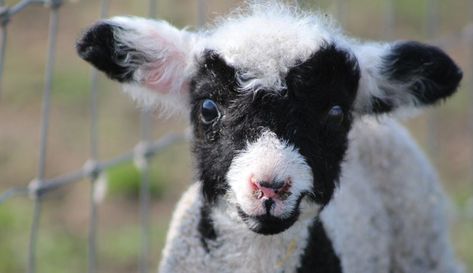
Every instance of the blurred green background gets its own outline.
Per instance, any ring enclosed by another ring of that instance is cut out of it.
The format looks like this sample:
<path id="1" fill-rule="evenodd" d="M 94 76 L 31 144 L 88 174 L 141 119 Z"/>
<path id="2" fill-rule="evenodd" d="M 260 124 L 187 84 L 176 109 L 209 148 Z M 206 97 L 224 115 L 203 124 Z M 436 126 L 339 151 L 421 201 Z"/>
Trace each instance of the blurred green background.
<path id="1" fill-rule="evenodd" d="M 435 136 L 434 149 L 429 153 L 452 200 L 452 205 L 449 209 L 452 225 L 451 233 L 457 254 L 469 270 L 473 271 L 473 168 L 472 139 L 473 110 L 472 78 L 473 0 L 432 1 L 426 0 L 393 0 L 391 9 L 387 0 L 329 0 L 311 1 L 307 0 L 300 3 L 306 8 L 323 10 L 337 17 L 348 34 L 365 39 L 410 39 L 433 42 L 443 47 L 464 69 L 465 78 L 458 94 L 439 107 L 405 122 L 425 150 L 430 136 Z M 11 187 L 25 185 L 35 177 L 37 172 L 41 102 L 43 92 L 49 13 L 47 8 L 36 5 L 27 8 L 13 18 L 8 27 L 8 38 L 0 111 L 0 193 Z M 83 29 L 99 17 L 99 0 L 66 1 L 60 12 L 59 34 L 53 87 L 52 108 L 47 157 L 47 177 L 54 177 L 80 168 L 89 156 L 90 114 L 89 107 L 90 67 L 75 55 L 74 42 Z M 106 172 L 108 183 L 107 195 L 99 208 L 98 251 L 98 272 L 137 272 L 140 235 L 138 197 L 140 174 L 131 163 L 118 166 Z M 87 237 L 90 183 L 81 182 L 52 193 L 46 197 L 41 223 L 38 247 L 38 272 L 85 272 L 87 268 Z M 151 263 L 153 272 L 159 261 L 168 224 L 175 203 L 184 189 L 192 180 L 192 162 L 187 143 L 171 146 L 152 160 L 151 183 L 152 198 Z M 99 158 L 105 160 L 133 148 L 139 139 L 139 110 L 120 91 L 120 86 L 99 75 Z M 25 272 L 29 230 L 32 212 L 32 202 L 26 198 L 16 198 L 0 205 L 0 272 L 10 273 Z M 198 25 L 198 0 L 157 0 L 157 16 L 180 27 Z M 149 15 L 148 0 L 110 0 L 109 16 L 125 14 L 144 16 Z M 240 5 L 242 1 L 230 0 L 207 0 L 204 9 L 207 23 Z M 164 119 L 155 114 L 152 129 L 154 139 L 170 131 L 181 131 L 187 127 L 183 119 Z M 427 25 L 430 1 L 438 4 L 437 28 L 429 36 Z M 6 1 L 8 7 L 19 1 Z M 428 118 L 435 127 L 429 129 Z M 387 20 L 389 14 L 394 14 L 393 20 Z"/>

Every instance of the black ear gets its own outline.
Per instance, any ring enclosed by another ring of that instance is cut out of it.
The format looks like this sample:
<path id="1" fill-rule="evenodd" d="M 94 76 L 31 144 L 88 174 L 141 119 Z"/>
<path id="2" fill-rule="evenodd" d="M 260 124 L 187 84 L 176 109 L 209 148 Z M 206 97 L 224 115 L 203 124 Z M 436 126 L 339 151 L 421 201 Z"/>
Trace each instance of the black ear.
<path id="1" fill-rule="evenodd" d="M 138 65 L 144 64 L 145 60 L 143 54 L 139 54 L 136 50 L 116 41 L 114 36 L 114 32 L 125 31 L 122 27 L 102 21 L 95 24 L 79 39 L 76 45 L 76 49 L 80 57 L 108 75 L 112 79 L 122 82 L 128 82 L 132 80 L 133 73 L 136 69 Z M 127 57 L 132 57 L 135 59 L 131 62 L 127 62 Z"/>
<path id="2" fill-rule="evenodd" d="M 185 30 L 180 30 L 166 22 L 134 17 L 116 17 L 99 21 L 94 25 L 77 41 L 76 48 L 79 56 L 106 74 L 112 79 L 125 84 L 125 91 L 129 94 L 143 106 L 147 107 L 166 106 L 167 110 L 184 108 L 188 94 L 189 78 L 189 71 L 188 67 L 192 62 L 192 49 L 197 39 L 196 35 Z"/>
<path id="3" fill-rule="evenodd" d="M 462 78 L 462 71 L 446 53 L 437 47 L 411 41 L 399 42 L 378 48 L 371 45 L 375 55 L 371 55 L 367 50 L 357 58 L 362 58 L 368 55 L 373 63 L 362 62 L 362 77 L 358 96 L 366 96 L 358 99 L 357 107 L 361 112 L 382 113 L 389 112 L 404 107 L 416 107 L 434 104 L 452 95 L 457 89 Z"/>
<path id="4" fill-rule="evenodd" d="M 418 101 L 419 105 L 425 105 L 432 104 L 453 94 L 456 90 L 462 78 L 462 71 L 453 61 L 450 57 L 437 47 L 426 45 L 416 42 L 404 42 L 395 45 L 392 49 L 391 53 L 384 58 L 384 64 L 382 72 L 386 76 L 389 81 L 405 84 L 406 91 L 412 94 Z"/>

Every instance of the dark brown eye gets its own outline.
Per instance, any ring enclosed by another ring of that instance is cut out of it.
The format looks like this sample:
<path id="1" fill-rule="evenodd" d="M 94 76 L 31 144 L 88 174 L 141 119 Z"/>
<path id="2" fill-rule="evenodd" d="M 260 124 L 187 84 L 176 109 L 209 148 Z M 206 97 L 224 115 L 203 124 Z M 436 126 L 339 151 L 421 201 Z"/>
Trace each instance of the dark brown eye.
<path id="1" fill-rule="evenodd" d="M 338 105 L 335 105 L 329 110 L 328 115 L 328 121 L 339 124 L 343 122 L 344 117 L 344 113 L 342 108 Z"/>
<path id="2" fill-rule="evenodd" d="M 213 122 L 219 118 L 220 114 L 220 113 L 216 104 L 213 100 L 207 99 L 203 101 L 201 108 L 201 117 L 202 121 L 206 124 L 209 124 Z"/>

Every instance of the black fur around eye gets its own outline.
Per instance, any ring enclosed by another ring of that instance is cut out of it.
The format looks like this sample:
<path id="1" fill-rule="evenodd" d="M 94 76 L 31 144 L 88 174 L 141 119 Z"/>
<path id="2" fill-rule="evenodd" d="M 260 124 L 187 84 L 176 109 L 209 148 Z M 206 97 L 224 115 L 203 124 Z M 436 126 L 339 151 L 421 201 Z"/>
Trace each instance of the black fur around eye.
<path id="1" fill-rule="evenodd" d="M 201 109 L 201 115 L 202 121 L 206 124 L 212 123 L 213 122 L 219 118 L 220 114 L 220 113 L 216 104 L 213 100 L 207 99 L 205 99 L 202 104 Z"/>
<path id="2" fill-rule="evenodd" d="M 332 122 L 340 124 L 343 120 L 344 118 L 344 114 L 343 110 L 339 105 L 335 105 L 329 110 L 328 115 L 328 120 Z"/>

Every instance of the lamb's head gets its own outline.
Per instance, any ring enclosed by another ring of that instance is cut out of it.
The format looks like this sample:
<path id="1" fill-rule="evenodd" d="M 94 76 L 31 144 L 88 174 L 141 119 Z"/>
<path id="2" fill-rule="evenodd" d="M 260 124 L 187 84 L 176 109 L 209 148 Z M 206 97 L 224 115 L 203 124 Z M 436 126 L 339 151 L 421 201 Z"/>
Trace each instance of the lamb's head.
<path id="1" fill-rule="evenodd" d="M 353 120 L 364 115 L 386 113 L 406 108 L 433 104 L 451 95 L 456 89 L 462 77 L 461 71 L 447 55 L 438 48 L 414 42 L 376 43 L 359 43 L 344 36 L 323 16 L 307 14 L 279 4 L 268 6 L 255 4 L 245 13 L 222 21 L 210 30 L 195 33 L 177 29 L 165 22 L 137 18 L 119 17 L 97 22 L 80 40 L 77 46 L 80 56 L 114 79 L 126 85 L 125 90 L 144 105 L 161 105 L 189 113 L 193 129 L 193 144 L 198 173 L 207 202 L 221 205 L 246 223 L 249 229 L 262 234 L 272 234 L 284 231 L 296 222 L 300 215 L 311 212 L 314 216 L 331 198 L 339 178 L 343 159 L 349 143 L 348 136 Z"/>

